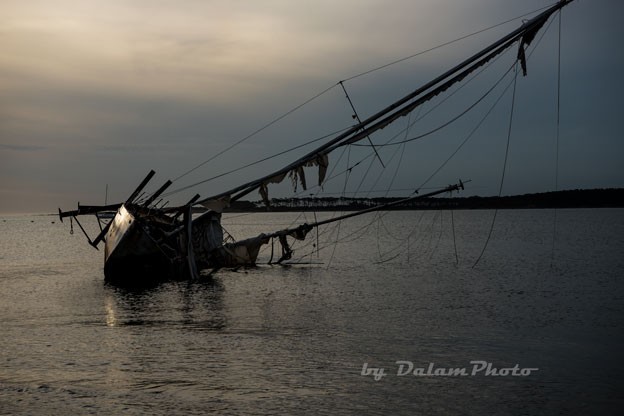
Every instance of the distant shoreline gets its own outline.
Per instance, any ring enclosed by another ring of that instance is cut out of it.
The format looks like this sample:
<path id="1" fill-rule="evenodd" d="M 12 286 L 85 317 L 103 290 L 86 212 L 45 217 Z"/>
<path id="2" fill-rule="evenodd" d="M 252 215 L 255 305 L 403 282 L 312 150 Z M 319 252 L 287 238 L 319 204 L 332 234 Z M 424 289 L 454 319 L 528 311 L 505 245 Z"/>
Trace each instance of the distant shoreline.
<path id="1" fill-rule="evenodd" d="M 444 197 L 419 199 L 406 204 L 389 208 L 386 210 L 437 210 L 462 209 L 466 210 L 481 209 L 541 209 L 564 208 L 624 208 L 624 188 L 606 188 L 604 189 L 587 189 L 528 194 L 498 197 L 485 197 L 477 196 L 448 198 Z M 237 201 L 223 211 L 226 213 L 255 212 L 343 211 L 354 211 L 364 209 L 398 200 L 403 198 L 275 198 L 271 200 L 271 204 L 268 208 L 262 201 Z M 58 212 L 8 212 L 0 213 L 0 217 L 7 217 L 25 215 L 58 217 Z M 205 212 L 202 208 L 195 208 L 196 213 Z"/>
<path id="2" fill-rule="evenodd" d="M 532 209 L 565 208 L 613 208 L 624 207 L 624 188 L 610 188 L 606 189 L 572 190 L 498 197 L 483 197 L 477 196 L 444 198 L 426 198 L 412 201 L 401 205 L 388 208 L 388 210 L 428 210 L 451 209 Z M 402 199 L 403 198 L 348 198 L 274 198 L 268 207 L 261 201 L 236 201 L 223 212 L 280 212 L 303 211 L 348 211 L 364 209 Z"/>

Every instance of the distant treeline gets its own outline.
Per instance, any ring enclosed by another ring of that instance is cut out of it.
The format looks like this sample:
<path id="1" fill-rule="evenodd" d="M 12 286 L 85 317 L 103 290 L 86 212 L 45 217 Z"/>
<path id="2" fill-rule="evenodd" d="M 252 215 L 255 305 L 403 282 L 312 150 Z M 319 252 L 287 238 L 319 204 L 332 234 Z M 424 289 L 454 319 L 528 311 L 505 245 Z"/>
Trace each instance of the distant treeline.
<path id="1" fill-rule="evenodd" d="M 624 207 L 624 188 L 611 188 L 609 189 L 571 190 L 500 197 L 478 197 L 480 196 L 446 198 L 442 197 L 425 198 L 411 201 L 388 209 L 397 210 L 450 209 L 496 209 L 561 208 L 585 208 Z M 353 198 L 343 197 L 337 198 L 328 197 L 324 198 L 273 198 L 269 207 L 262 201 L 236 201 L 225 212 L 298 211 L 312 211 L 359 210 L 396 201 L 403 198 Z"/>

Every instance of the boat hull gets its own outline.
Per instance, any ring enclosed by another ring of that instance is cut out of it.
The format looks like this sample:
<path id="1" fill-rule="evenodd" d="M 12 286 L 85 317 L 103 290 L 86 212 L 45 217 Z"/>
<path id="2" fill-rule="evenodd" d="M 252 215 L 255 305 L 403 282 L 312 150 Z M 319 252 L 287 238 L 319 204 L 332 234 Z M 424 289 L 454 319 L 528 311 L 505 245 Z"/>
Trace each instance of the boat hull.
<path id="1" fill-rule="evenodd" d="M 157 217 L 147 214 L 137 207 L 122 205 L 111 222 L 105 241 L 105 257 L 104 274 L 107 281 L 127 285 L 143 284 L 161 280 L 196 278 L 199 270 L 254 265 L 261 245 L 266 244 L 270 239 L 263 235 L 233 243 L 223 244 L 223 231 L 220 224 L 221 214 L 214 212 L 208 212 L 188 223 L 184 220 L 173 225 L 170 218 Z"/>
<path id="2" fill-rule="evenodd" d="M 106 280 L 130 284 L 154 281 L 174 276 L 178 265 L 163 251 L 163 247 L 151 236 L 142 221 L 134 216 L 124 205 L 118 211 L 107 234 L 105 249 L 105 259 L 104 272 Z"/>

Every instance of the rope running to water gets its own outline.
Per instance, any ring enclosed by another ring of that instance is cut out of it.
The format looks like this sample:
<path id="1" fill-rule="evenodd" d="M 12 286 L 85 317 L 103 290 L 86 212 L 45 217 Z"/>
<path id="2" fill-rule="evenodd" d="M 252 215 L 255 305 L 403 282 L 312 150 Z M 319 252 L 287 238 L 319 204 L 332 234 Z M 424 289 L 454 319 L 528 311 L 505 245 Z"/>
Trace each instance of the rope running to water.
<path id="1" fill-rule="evenodd" d="M 557 83 L 556 126 L 556 138 L 555 167 L 554 190 L 556 193 L 559 189 L 558 185 L 559 167 L 559 152 L 560 130 L 560 108 L 561 86 L 561 38 L 562 14 L 560 11 L 559 15 L 558 40 L 558 60 Z M 555 205 L 553 217 L 553 230 L 551 252 L 550 266 L 552 269 L 554 262 L 557 228 L 557 208 Z"/>
<path id="2" fill-rule="evenodd" d="M 507 139 L 503 168 L 499 188 L 498 197 L 502 196 L 502 193 L 507 165 L 513 121 L 515 102 L 516 90 L 518 71 L 518 65 L 517 62 L 514 77 L 511 108 L 508 128 Z M 485 252 L 493 232 L 494 226 L 498 211 L 496 207 L 492 220 L 489 232 L 486 240 L 481 252 L 472 267 L 473 269 L 478 264 Z"/>

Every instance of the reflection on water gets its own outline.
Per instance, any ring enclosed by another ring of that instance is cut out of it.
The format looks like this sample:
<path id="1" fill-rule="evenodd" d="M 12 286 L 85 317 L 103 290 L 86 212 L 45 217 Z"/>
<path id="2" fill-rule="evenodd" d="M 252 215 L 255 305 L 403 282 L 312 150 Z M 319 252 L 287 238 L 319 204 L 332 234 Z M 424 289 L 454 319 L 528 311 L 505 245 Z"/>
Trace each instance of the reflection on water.
<path id="1" fill-rule="evenodd" d="M 116 316 L 115 304 L 112 297 L 110 296 L 106 296 L 105 299 L 106 318 L 106 322 L 107 326 L 112 327 L 116 326 L 118 321 L 117 317 Z"/>
<path id="2" fill-rule="evenodd" d="M 225 328 L 225 319 L 222 296 L 224 288 L 220 281 L 211 279 L 205 279 L 200 281 L 190 282 L 160 282 L 148 287 L 126 287 L 105 283 L 104 302 L 107 326 L 150 325 L 166 324 L 217 330 Z"/>

